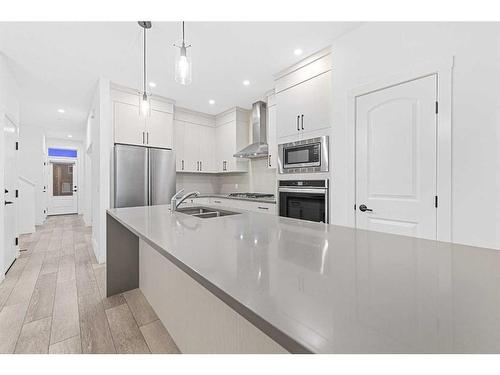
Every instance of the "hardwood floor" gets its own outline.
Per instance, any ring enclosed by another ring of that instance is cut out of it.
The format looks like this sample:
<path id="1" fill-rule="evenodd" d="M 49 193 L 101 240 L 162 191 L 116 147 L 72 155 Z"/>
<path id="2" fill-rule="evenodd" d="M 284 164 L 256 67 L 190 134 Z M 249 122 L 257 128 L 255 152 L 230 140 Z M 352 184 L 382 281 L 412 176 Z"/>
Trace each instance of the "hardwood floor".
<path id="1" fill-rule="evenodd" d="M 74 215 L 49 217 L 33 234 L 21 236 L 20 241 L 21 255 L 13 265 L 0 285 L 0 353 L 39 353 L 62 354 L 93 353 L 156 353 L 179 353 L 177 346 L 139 289 L 109 298 L 105 298 L 105 265 L 97 263 L 91 247 L 91 231 L 85 227 L 80 216 Z"/>

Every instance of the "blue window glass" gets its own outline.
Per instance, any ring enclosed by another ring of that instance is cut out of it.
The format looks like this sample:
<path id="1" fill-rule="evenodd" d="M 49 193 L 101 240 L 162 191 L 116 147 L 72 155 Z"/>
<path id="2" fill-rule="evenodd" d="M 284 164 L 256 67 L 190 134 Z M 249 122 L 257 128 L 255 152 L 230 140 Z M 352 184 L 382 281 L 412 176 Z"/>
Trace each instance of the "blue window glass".
<path id="1" fill-rule="evenodd" d="M 48 154 L 49 156 L 60 157 L 69 157 L 76 158 L 77 156 L 77 150 L 65 149 L 52 148 L 48 148 Z"/>

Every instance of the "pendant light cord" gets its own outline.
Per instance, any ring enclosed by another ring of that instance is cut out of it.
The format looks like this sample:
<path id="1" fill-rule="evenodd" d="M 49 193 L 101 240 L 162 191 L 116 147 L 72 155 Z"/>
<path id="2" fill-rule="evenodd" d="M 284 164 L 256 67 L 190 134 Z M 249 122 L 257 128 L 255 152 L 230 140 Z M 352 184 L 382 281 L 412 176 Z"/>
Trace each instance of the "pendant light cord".
<path id="1" fill-rule="evenodd" d="M 184 20 L 182 23 L 182 27 L 183 41 L 183 45 L 185 41 L 185 35 Z"/>
<path id="2" fill-rule="evenodd" d="M 143 82 L 144 94 L 146 94 L 146 79 L 147 81 L 146 72 L 146 34 L 147 30 L 148 29 L 144 28 L 144 45 L 143 64 L 144 69 L 143 74 L 144 81 Z"/>

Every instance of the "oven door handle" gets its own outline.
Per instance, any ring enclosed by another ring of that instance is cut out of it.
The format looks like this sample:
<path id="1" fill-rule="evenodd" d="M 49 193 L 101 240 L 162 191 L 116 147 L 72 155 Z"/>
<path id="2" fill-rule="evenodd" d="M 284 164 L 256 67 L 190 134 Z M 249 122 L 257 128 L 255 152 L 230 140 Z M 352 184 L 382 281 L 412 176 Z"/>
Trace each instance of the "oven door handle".
<path id="1" fill-rule="evenodd" d="M 325 188 L 281 188 L 281 187 L 277 189 L 280 192 L 302 193 L 315 194 L 327 194 L 327 189 Z"/>

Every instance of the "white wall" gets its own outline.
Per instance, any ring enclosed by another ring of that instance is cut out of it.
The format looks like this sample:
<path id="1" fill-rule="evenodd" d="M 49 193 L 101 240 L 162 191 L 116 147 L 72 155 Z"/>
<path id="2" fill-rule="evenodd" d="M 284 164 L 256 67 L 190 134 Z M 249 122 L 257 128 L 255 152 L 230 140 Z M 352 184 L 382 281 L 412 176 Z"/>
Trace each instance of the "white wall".
<path id="1" fill-rule="evenodd" d="M 0 52 L 0 187 L 3 192 L 4 184 L 4 167 L 5 167 L 3 158 L 4 142 L 4 131 L 3 133 L 4 119 L 5 115 L 7 115 L 18 124 L 20 119 L 19 114 L 19 91 L 17 83 L 9 66 L 8 59 Z M 0 203 L 0 269 L 4 270 L 4 205 Z M 0 271 L 0 283 L 4 278 L 4 274 Z"/>
<path id="2" fill-rule="evenodd" d="M 331 211 L 333 224 L 350 225 L 353 212 L 348 193 L 355 188 L 348 166 L 354 155 L 348 154 L 348 145 L 353 143 L 348 130 L 355 125 L 348 122 L 347 107 L 347 95 L 349 91 L 363 85 L 397 73 L 406 71 L 423 63 L 455 57 L 453 80 L 452 191 L 452 242 L 461 243 L 500 249 L 500 146 L 499 122 L 500 114 L 500 25 L 496 23 L 367 23 L 338 39 L 332 44 L 333 60 L 333 97 L 334 113 L 332 135 L 332 200 Z"/>
<path id="3" fill-rule="evenodd" d="M 94 121 L 94 114 L 95 113 L 91 112 L 88 117 L 86 125 L 84 147 L 85 168 L 84 175 L 84 185 L 83 183 L 84 195 L 83 218 L 86 226 L 92 226 L 92 121 Z"/>
<path id="4" fill-rule="evenodd" d="M 44 180 L 44 168 L 43 164 L 45 160 L 45 137 L 43 128 L 34 126 L 21 125 L 19 131 L 19 175 L 31 181 L 35 184 L 35 225 L 42 225 L 46 216 L 44 212 L 46 208 L 46 193 L 43 192 L 43 187 L 46 182 Z M 20 217 L 26 214 L 21 212 Z"/>
<path id="5" fill-rule="evenodd" d="M 89 122 L 90 130 L 91 154 L 92 206 L 91 204 L 92 228 L 92 246 L 98 262 L 103 263 L 106 259 L 106 209 L 110 208 L 111 194 L 110 190 L 111 178 L 111 157 L 113 144 L 112 137 L 111 114 L 110 81 L 104 78 L 100 78 L 97 86 L 89 113 L 93 113 L 93 118 Z"/>
<path id="6" fill-rule="evenodd" d="M 35 232 L 36 214 L 36 185 L 31 181 L 25 178 L 20 176 L 19 179 L 19 188 L 18 211 L 18 228 L 19 234 L 27 234 Z"/>

